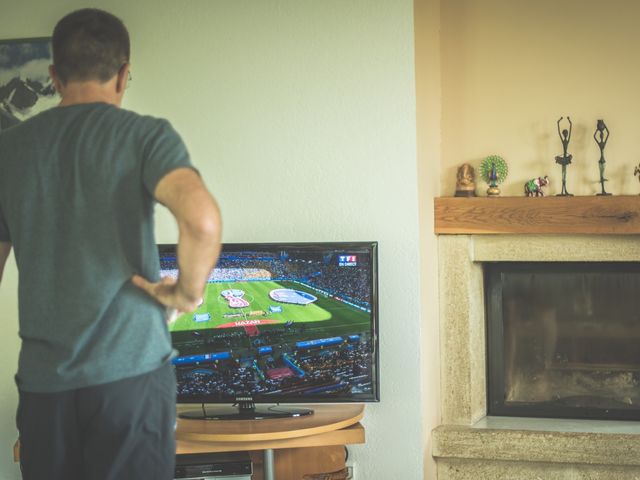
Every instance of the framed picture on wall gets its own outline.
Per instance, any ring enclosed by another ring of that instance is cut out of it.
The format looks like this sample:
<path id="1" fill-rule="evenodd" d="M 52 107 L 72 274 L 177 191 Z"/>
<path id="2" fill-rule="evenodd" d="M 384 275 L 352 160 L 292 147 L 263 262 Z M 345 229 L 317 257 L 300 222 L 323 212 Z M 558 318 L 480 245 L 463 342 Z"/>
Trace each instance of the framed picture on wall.
<path id="1" fill-rule="evenodd" d="M 10 127 L 40 112 L 56 105 L 60 101 L 48 73 L 48 67 L 52 63 L 50 38 L 34 38 L 10 40 L 0 40 L 0 131 Z"/>

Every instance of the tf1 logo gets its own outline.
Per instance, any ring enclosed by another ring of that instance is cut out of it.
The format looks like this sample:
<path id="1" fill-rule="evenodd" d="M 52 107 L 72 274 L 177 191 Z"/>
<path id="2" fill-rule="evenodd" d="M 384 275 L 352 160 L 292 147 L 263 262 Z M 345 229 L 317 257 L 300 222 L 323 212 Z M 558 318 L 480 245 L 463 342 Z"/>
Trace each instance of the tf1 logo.
<path id="1" fill-rule="evenodd" d="M 355 255 L 339 255 L 338 260 L 339 266 L 357 266 L 357 256 Z"/>

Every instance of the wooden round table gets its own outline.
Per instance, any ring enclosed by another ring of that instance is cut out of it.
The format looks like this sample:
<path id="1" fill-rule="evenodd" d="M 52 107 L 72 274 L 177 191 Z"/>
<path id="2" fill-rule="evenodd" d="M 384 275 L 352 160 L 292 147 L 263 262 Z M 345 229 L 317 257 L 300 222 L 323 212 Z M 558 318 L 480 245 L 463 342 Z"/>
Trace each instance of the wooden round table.
<path id="1" fill-rule="evenodd" d="M 255 450 L 264 450 L 264 470 L 265 480 L 275 480 L 273 449 L 320 445 L 324 442 L 342 442 L 335 435 L 359 435 L 363 441 L 364 431 L 355 427 L 364 415 L 364 406 L 359 404 L 304 405 L 315 412 L 311 415 L 298 417 L 256 420 L 205 420 L 179 419 L 176 433 L 177 453 L 192 453 Z M 177 412 L 197 409 L 197 405 L 180 405 Z M 352 442 L 346 437 L 344 443 L 362 443 L 356 440 Z"/>

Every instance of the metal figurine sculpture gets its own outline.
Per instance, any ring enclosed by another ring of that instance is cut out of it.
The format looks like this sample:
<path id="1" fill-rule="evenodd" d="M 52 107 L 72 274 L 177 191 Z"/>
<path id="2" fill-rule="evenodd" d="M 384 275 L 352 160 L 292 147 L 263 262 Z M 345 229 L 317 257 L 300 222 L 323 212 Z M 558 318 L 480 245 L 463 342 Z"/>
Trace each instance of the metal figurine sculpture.
<path id="1" fill-rule="evenodd" d="M 476 197 L 475 186 L 475 175 L 474 168 L 470 165 L 465 163 L 457 169 L 457 178 L 455 196 L 458 197 Z"/>
<path id="2" fill-rule="evenodd" d="M 601 193 L 596 194 L 599 196 L 607 196 L 612 194 L 606 192 L 604 186 L 604 182 L 609 181 L 604 178 L 604 174 L 605 166 L 606 162 L 604 156 L 604 149 L 606 146 L 609 136 L 609 131 L 606 125 L 602 119 L 598 119 L 597 122 L 597 126 L 593 136 L 600 149 L 600 153 L 599 168 L 600 175 Z"/>
<path id="3" fill-rule="evenodd" d="M 480 173 L 481 177 L 488 185 L 487 195 L 491 197 L 500 195 L 500 190 L 497 185 L 505 180 L 508 174 L 508 167 L 504 159 L 496 155 L 492 155 L 485 158 L 480 165 Z"/>
<path id="4" fill-rule="evenodd" d="M 492 161 L 489 176 L 490 183 L 489 184 L 489 190 L 496 190 L 496 192 L 495 193 L 491 192 L 488 191 L 489 195 L 493 194 L 498 195 L 499 191 L 495 189 L 497 189 L 497 181 L 498 179 L 496 166 L 494 161 L 493 163 Z"/>
<path id="5" fill-rule="evenodd" d="M 569 123 L 569 130 L 566 129 L 560 130 L 560 123 L 564 117 L 560 117 L 557 123 L 558 132 L 563 146 L 563 156 L 555 156 L 555 161 L 562 166 L 562 186 L 561 193 L 557 196 L 574 196 L 568 192 L 566 188 L 566 175 L 567 165 L 571 164 L 572 159 L 572 155 L 567 153 L 572 131 L 572 124 L 570 117 L 566 117 Z"/>
<path id="6" fill-rule="evenodd" d="M 548 176 L 532 179 L 525 183 L 524 188 L 524 192 L 527 197 L 533 197 L 544 196 L 543 188 L 549 185 L 549 181 Z"/>
<path id="7" fill-rule="evenodd" d="M 640 181 L 640 164 L 638 164 L 634 169 L 634 176 L 637 176 L 639 181 Z"/>

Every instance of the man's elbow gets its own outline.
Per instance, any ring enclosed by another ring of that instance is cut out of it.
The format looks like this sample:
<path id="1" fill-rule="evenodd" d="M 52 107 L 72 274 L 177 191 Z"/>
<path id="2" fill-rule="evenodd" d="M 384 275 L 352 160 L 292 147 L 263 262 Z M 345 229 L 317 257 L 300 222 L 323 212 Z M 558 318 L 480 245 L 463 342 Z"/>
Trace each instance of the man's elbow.
<path id="1" fill-rule="evenodd" d="M 220 241 L 221 231 L 221 223 L 218 215 L 217 217 L 212 217 L 203 219 L 199 224 L 197 228 L 198 234 L 201 238 L 216 241 Z"/>
<path id="2" fill-rule="evenodd" d="M 200 212 L 198 216 L 179 223 L 179 227 L 182 233 L 186 234 L 193 238 L 203 242 L 219 242 L 221 237 L 221 227 L 222 229 L 220 213 L 216 208 L 212 208 L 205 212 Z"/>

